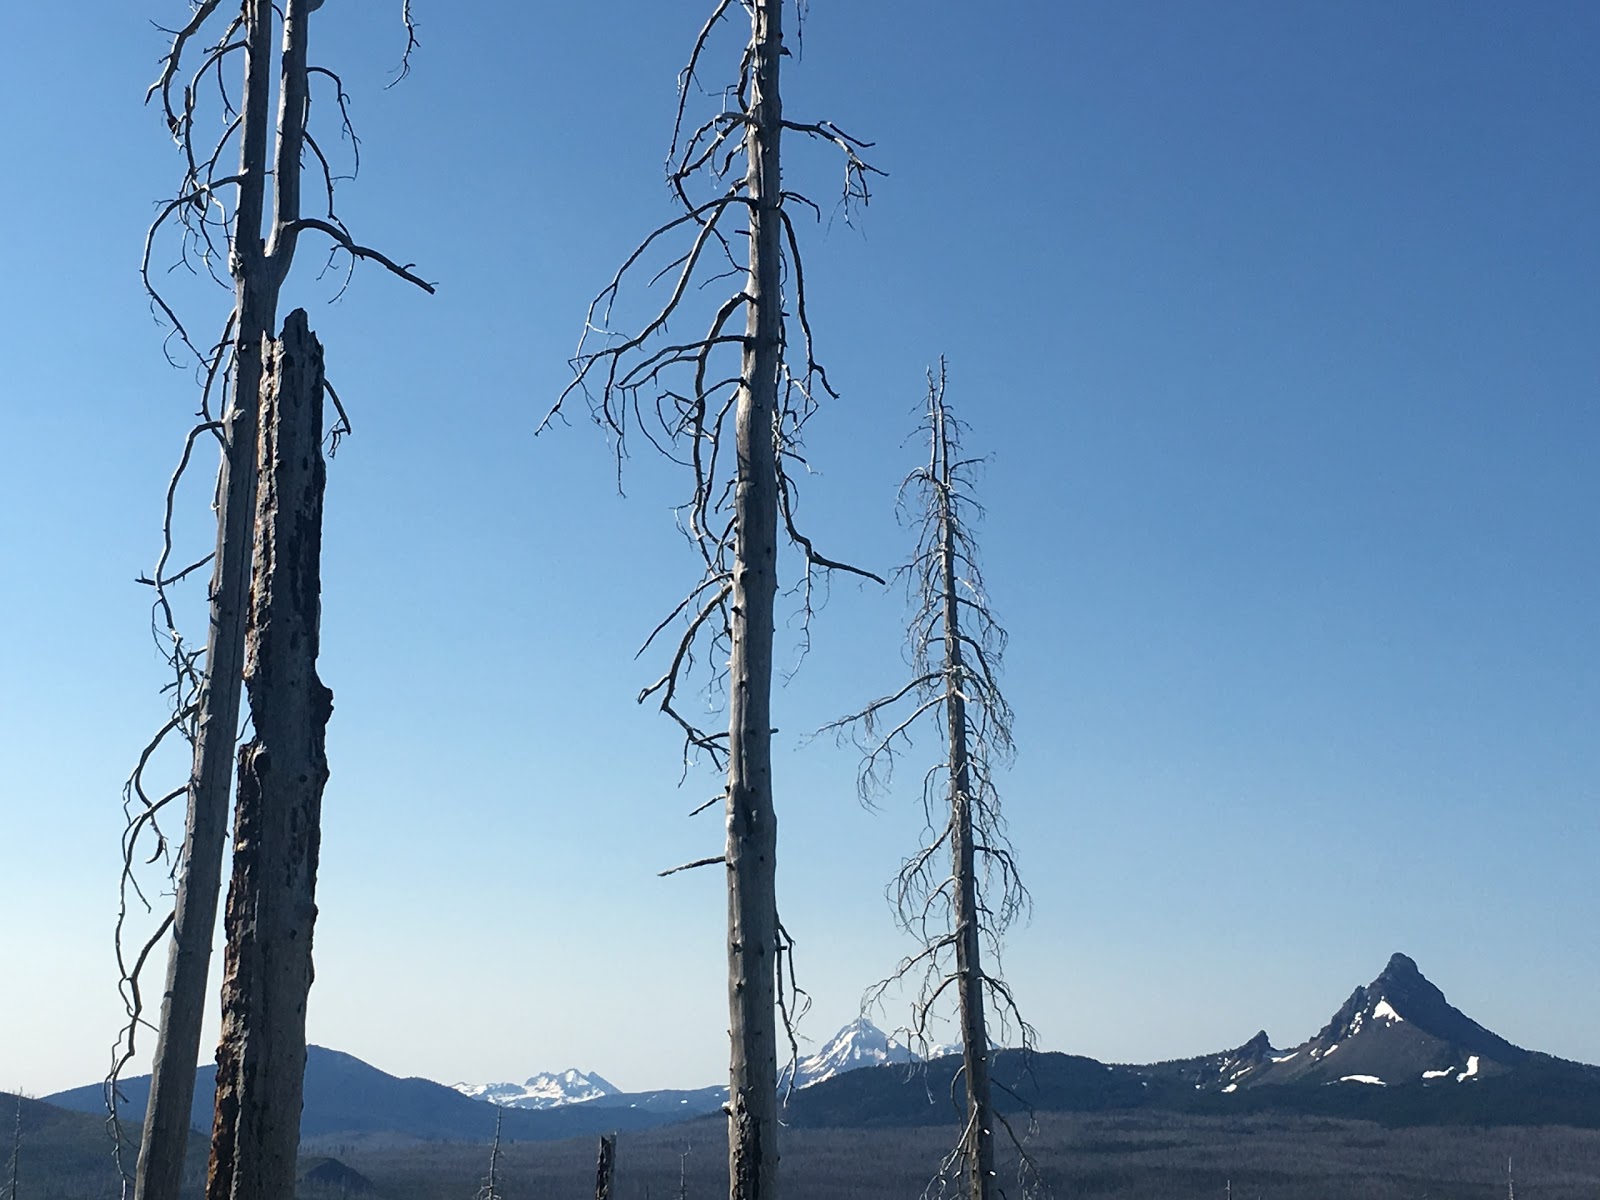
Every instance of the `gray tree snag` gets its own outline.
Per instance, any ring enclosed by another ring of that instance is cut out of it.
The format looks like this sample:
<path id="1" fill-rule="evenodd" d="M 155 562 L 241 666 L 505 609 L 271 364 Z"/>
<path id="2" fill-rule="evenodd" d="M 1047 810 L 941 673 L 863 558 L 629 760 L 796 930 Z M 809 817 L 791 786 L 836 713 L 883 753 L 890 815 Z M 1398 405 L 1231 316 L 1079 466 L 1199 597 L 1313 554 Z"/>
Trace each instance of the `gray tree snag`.
<path id="1" fill-rule="evenodd" d="M 945 757 L 924 775 L 923 804 L 927 835 L 918 851 L 904 862 L 889 890 L 899 923 L 921 943 L 869 997 L 880 1000 L 890 986 L 906 979 L 916 984 L 909 1033 L 925 1049 L 936 1012 L 946 994 L 953 991 L 962 1047 L 963 1133 L 953 1153 L 942 1164 L 929 1193 L 957 1190 L 971 1200 L 990 1200 L 1002 1194 L 996 1180 L 994 1130 L 1008 1125 L 993 1104 L 991 1016 L 1016 1027 L 1027 1046 L 1033 1037 L 999 971 L 1000 937 L 1027 905 L 1003 819 L 993 773 L 1013 756 L 1012 713 L 997 683 L 1007 636 L 992 614 L 971 532 L 980 511 L 973 490 L 972 469 L 980 460 L 961 457 L 960 425 L 945 403 L 945 366 L 942 359 L 937 376 L 929 373 L 926 415 L 930 458 L 901 484 L 900 507 L 920 523 L 915 555 L 897 574 L 911 593 L 913 612 L 907 631 L 912 680 L 829 728 L 856 736 L 864 755 L 859 780 L 862 798 L 869 803 L 888 785 L 897 758 L 910 749 L 913 732 L 925 723 L 937 724 Z"/>
<path id="2" fill-rule="evenodd" d="M 613 1200 L 613 1194 L 615 1175 L 616 1135 L 601 1135 L 598 1148 L 595 1196 L 597 1200 Z"/>
<path id="3" fill-rule="evenodd" d="M 785 131 L 833 144 L 845 157 L 844 208 L 867 201 L 870 168 L 857 155 L 866 146 L 828 122 L 801 125 L 783 118 L 779 70 L 784 55 L 783 0 L 740 0 L 751 24 L 735 84 L 722 91 L 722 108 L 693 129 L 686 112 L 711 38 L 735 6 L 732 0 L 719 0 L 700 32 L 682 76 L 667 177 L 682 212 L 645 238 L 591 305 L 571 384 L 552 413 L 578 388 L 589 397 L 593 417 L 616 437 L 619 467 L 630 426 L 692 473 L 692 493 L 680 511 L 680 524 L 702 559 L 702 577 L 645 641 L 647 648 L 675 621 L 684 623 L 665 673 L 640 693 L 641 702 L 652 697 L 685 734 L 684 766 L 701 754 L 726 771 L 724 853 L 690 865 L 726 864 L 729 1031 L 730 1035 L 729 1171 L 732 1200 L 774 1200 L 777 1194 L 777 1055 L 779 1011 L 789 1016 L 779 961 L 789 944 L 779 922 L 776 898 L 777 823 L 771 765 L 773 641 L 781 530 L 801 556 L 806 613 L 813 570 L 853 569 L 823 557 L 795 527 L 793 489 L 785 464 L 798 457 L 801 432 L 821 393 L 835 395 L 813 354 L 804 279 L 790 204 L 817 207 L 783 185 L 780 148 Z M 633 333 L 615 333 L 611 315 L 626 285 L 642 274 L 669 292 L 652 317 Z M 709 663 L 710 689 L 726 688 L 727 729 L 714 732 L 683 703 L 681 692 L 699 662 Z M 695 309 L 704 335 L 684 341 L 668 335 L 669 320 L 688 318 Z M 723 279 L 734 281 L 697 311 L 703 288 Z M 802 353 L 791 357 L 787 311 L 801 332 Z"/>
<path id="4" fill-rule="evenodd" d="M 308 328 L 305 310 L 295 309 L 270 352 L 259 426 L 260 472 L 244 675 L 255 734 L 239 751 L 233 863 L 226 918 L 227 935 L 215 1112 L 206 1200 L 281 1200 L 294 1194 L 306 1051 L 306 1006 L 312 979 L 312 950 L 322 793 L 328 774 L 324 738 L 333 698 L 318 676 L 322 517 L 325 474 L 322 449 L 323 350 Z"/>
<path id="5" fill-rule="evenodd" d="M 502 1134 L 504 1108 L 497 1106 L 494 1137 L 491 1146 L 488 1175 L 476 1195 L 475 1200 L 503 1200 L 499 1187 L 499 1161 L 501 1156 Z"/>
<path id="6" fill-rule="evenodd" d="M 155 590 L 153 630 L 170 666 L 170 717 L 142 752 L 126 787 L 122 903 L 117 924 L 117 952 L 128 1019 L 115 1051 L 106 1093 L 116 1127 L 116 1076 L 135 1053 L 138 1031 L 148 1026 L 139 979 L 151 952 L 172 931 L 149 1096 L 135 1181 L 135 1200 L 176 1200 L 181 1185 L 221 874 L 239 716 L 256 497 L 257 439 L 263 348 L 273 340 L 280 294 L 303 232 L 321 232 L 351 261 L 368 258 L 430 293 L 434 289 L 405 266 L 355 242 L 333 210 L 335 170 L 308 126 L 314 78 L 331 90 L 341 129 L 354 146 L 342 84 L 335 73 L 308 63 L 309 16 L 322 0 L 242 0 L 231 20 L 218 16 L 222 0 L 200 0 L 173 39 L 147 99 L 158 97 L 184 166 L 179 189 L 159 210 L 146 241 L 142 273 L 153 308 L 171 329 L 170 342 L 197 366 L 202 385 L 199 413 L 167 491 L 162 552 L 148 584 Z M 202 350 L 156 283 L 151 259 L 159 237 L 176 231 L 179 264 L 232 290 L 233 306 L 217 343 Z M 182 568 L 173 566 L 175 497 L 198 444 L 210 437 L 220 446 L 214 551 Z M 173 913 L 137 950 L 124 944 L 124 925 L 134 900 L 150 906 L 133 873 L 151 843 L 150 861 L 167 857 L 168 843 L 159 823 L 162 811 L 181 796 L 187 811 L 180 855 L 171 872 L 175 890 Z M 180 630 L 172 587 L 211 564 L 205 650 L 194 649 Z M 189 744 L 192 764 L 187 784 L 164 791 L 148 786 L 146 772 L 161 745 L 175 733 Z M 302 162 L 309 158 L 319 172 L 327 215 L 307 217 L 302 210 Z M 238 93 L 228 91 L 224 73 L 236 64 L 243 75 Z M 236 142 L 240 165 L 232 175 L 220 164 Z M 215 138 L 199 129 L 202 115 L 217 119 Z M 406 6 L 407 56 L 414 41 Z M 275 127 L 271 115 L 274 82 L 278 98 Z"/>

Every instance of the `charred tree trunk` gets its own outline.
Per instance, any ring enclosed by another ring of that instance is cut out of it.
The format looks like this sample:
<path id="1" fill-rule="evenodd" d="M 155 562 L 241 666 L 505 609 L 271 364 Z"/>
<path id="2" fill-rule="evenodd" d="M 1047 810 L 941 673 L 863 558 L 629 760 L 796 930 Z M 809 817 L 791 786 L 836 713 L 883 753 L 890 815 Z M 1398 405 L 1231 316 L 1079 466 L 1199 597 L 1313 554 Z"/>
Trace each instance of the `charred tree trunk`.
<path id="1" fill-rule="evenodd" d="M 602 1135 L 599 1145 L 595 1195 L 597 1200 L 612 1200 L 615 1168 L 616 1135 Z"/>
<path id="2" fill-rule="evenodd" d="M 771 775 L 771 689 L 776 583 L 778 488 L 774 433 L 782 342 L 780 171 L 779 153 L 782 118 L 779 91 L 783 0 L 757 0 L 753 7 L 751 119 L 746 137 L 750 256 L 747 275 L 747 324 L 736 418 L 735 555 L 732 580 L 729 757 L 727 784 L 728 972 L 730 1038 L 729 1143 L 730 1200 L 774 1200 L 778 1194 L 776 961 L 778 942 L 776 891 L 777 826 Z"/>
<path id="3" fill-rule="evenodd" d="M 286 321 L 283 337 L 272 347 L 260 421 L 260 487 L 245 672 L 256 736 L 239 751 L 233 870 L 227 909 L 227 953 L 223 987 L 223 1029 L 218 1054 L 217 1099 L 206 1200 L 288 1200 L 293 1196 L 304 1083 L 306 1003 L 313 976 L 311 955 L 322 792 L 327 776 L 325 733 L 333 696 L 318 678 L 321 531 L 324 470 L 321 448 L 323 376 L 321 347 L 308 329 L 304 310 L 295 310 Z"/>

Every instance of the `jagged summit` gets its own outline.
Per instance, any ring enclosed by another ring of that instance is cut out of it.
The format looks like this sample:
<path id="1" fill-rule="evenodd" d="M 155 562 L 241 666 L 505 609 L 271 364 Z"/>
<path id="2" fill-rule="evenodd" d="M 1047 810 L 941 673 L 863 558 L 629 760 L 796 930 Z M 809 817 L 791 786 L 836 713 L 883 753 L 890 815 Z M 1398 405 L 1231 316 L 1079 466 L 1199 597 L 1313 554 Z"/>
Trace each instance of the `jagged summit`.
<path id="1" fill-rule="evenodd" d="M 903 1043 L 883 1031 L 864 1016 L 858 1016 L 839 1031 L 815 1053 L 799 1061 L 794 1072 L 794 1083 L 797 1088 L 803 1088 L 849 1071 L 865 1067 L 912 1062 L 918 1057 Z M 781 1083 L 787 1085 L 789 1073 L 785 1070 Z"/>
<path id="2" fill-rule="evenodd" d="M 1448 1080 L 1462 1082 L 1503 1071 L 1526 1058 L 1529 1053 L 1480 1025 L 1449 1004 L 1442 991 L 1425 977 L 1413 959 L 1397 951 L 1372 983 L 1356 988 L 1316 1036 L 1286 1054 L 1274 1054 L 1229 1081 L 1246 1088 L 1279 1083 L 1332 1083 L 1384 1086 L 1408 1082 L 1436 1083 Z"/>
<path id="3" fill-rule="evenodd" d="M 1235 1053 L 1241 1056 L 1250 1056 L 1274 1052 L 1268 1035 L 1265 1030 L 1261 1030 L 1248 1041 L 1241 1046 Z"/>
<path id="4" fill-rule="evenodd" d="M 1392 954 L 1383 971 L 1378 978 L 1378 982 L 1412 979 L 1425 981 L 1415 961 L 1403 953 L 1397 951 Z"/>
<path id="5" fill-rule="evenodd" d="M 481 1084 L 459 1083 L 451 1085 L 455 1090 L 475 1099 L 483 1099 L 504 1107 L 528 1109 L 541 1109 L 591 1101 L 620 1093 L 618 1088 L 597 1074 L 570 1069 L 557 1073 L 540 1073 L 528 1078 L 521 1084 L 506 1082 Z"/>
<path id="6" fill-rule="evenodd" d="M 1228 1093 L 1270 1085 L 1292 1084 L 1389 1086 L 1406 1083 L 1429 1085 L 1464 1083 L 1505 1072 L 1534 1056 L 1477 1023 L 1453 1006 L 1408 955 L 1395 952 L 1375 980 L 1355 989 L 1314 1037 L 1288 1051 L 1275 1050 L 1264 1030 L 1235 1050 L 1143 1068 L 1151 1077 L 1180 1081 L 1197 1091 Z"/>

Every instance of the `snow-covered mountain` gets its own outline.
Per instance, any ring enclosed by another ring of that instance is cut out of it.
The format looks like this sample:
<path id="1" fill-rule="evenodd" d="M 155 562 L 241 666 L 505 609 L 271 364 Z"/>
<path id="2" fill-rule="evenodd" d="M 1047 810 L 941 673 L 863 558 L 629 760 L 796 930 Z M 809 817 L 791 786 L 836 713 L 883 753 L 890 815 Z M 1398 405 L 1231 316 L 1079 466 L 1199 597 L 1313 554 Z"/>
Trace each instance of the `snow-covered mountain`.
<path id="1" fill-rule="evenodd" d="M 477 1084 L 459 1082 L 451 1085 L 456 1091 L 472 1098 L 485 1100 L 503 1107 L 526 1109 L 542 1109 L 591 1101 L 619 1094 L 619 1089 L 597 1074 L 571 1069 L 558 1073 L 539 1073 L 519 1084 L 510 1082 Z"/>
<path id="2" fill-rule="evenodd" d="M 558 1073 L 540 1073 L 521 1083 L 454 1083 L 451 1088 L 464 1095 L 506 1107 L 525 1109 L 544 1109 L 576 1104 L 643 1107 L 652 1111 L 677 1106 L 693 1112 L 714 1110 L 726 1096 L 726 1088 L 715 1085 L 696 1090 L 652 1093 L 625 1093 L 597 1074 L 571 1069 Z M 815 1052 L 799 1061 L 794 1084 L 800 1089 L 858 1068 L 917 1061 L 917 1057 L 910 1049 L 863 1017 L 848 1023 Z M 780 1085 L 788 1085 L 788 1071 L 783 1071 Z"/>
<path id="3" fill-rule="evenodd" d="M 815 1053 L 799 1060 L 794 1075 L 795 1087 L 804 1088 L 847 1072 L 867 1067 L 914 1062 L 919 1058 L 905 1044 L 885 1033 L 865 1017 L 858 1017 L 840 1030 Z M 788 1084 L 789 1072 L 784 1070 L 780 1086 Z"/>

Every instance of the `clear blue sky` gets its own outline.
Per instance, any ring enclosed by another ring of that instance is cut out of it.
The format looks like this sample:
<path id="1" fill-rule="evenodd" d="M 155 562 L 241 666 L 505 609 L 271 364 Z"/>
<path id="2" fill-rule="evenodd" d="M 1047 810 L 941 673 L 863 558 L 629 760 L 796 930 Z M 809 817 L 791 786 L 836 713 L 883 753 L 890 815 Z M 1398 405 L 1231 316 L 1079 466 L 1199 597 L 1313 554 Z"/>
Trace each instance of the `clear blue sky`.
<path id="1" fill-rule="evenodd" d="M 926 366 L 945 353 L 974 449 L 990 451 L 983 536 L 994 604 L 1013 635 L 1007 682 L 1021 752 L 1003 787 L 1036 913 L 1009 941 L 1008 971 L 1046 1047 L 1143 1061 L 1236 1046 L 1264 1024 L 1279 1045 L 1300 1041 L 1401 949 L 1472 1015 L 1520 1044 L 1598 1062 L 1600 855 L 1600 144 L 1600 8 L 1586 2 L 1032 3 L 997 6 L 816 0 L 786 82 L 788 115 L 827 117 L 873 140 L 883 179 L 864 221 L 803 230 L 820 349 L 845 397 L 813 422 L 804 512 L 827 552 L 886 569 L 906 552 L 891 510 Z M 415 4 L 423 44 L 409 81 L 381 91 L 402 45 L 392 0 L 329 0 L 317 19 L 318 59 L 345 70 L 365 157 L 340 206 L 356 233 L 440 282 L 434 299 L 366 270 L 337 305 L 304 253 L 289 299 L 307 304 L 357 431 L 329 472 L 323 675 L 335 692 L 311 1036 L 397 1073 L 482 1081 L 580 1065 L 627 1087 L 706 1084 L 725 1069 L 720 878 L 654 872 L 721 848 L 720 819 L 683 816 L 717 787 L 706 775 L 679 789 L 672 730 L 631 698 L 661 665 L 632 651 L 693 575 L 671 522 L 676 482 L 639 456 L 619 498 L 602 436 L 582 423 L 534 441 L 532 429 L 564 381 L 585 304 L 639 235 L 671 213 L 660 177 L 677 72 L 708 3 Z M 118 1017 L 110 948 L 122 777 L 161 712 L 141 574 L 153 563 L 162 489 L 196 399 L 187 373 L 168 368 L 135 275 L 144 227 L 178 164 L 144 90 L 182 3 L 25 5 L 9 16 L 0 74 L 6 183 L 0 189 L 0 525 L 1 587 L 0 1086 L 46 1093 L 102 1074 Z M 816 626 L 814 652 L 778 701 L 782 903 L 815 1004 L 808 1033 L 824 1039 L 902 952 L 881 889 L 920 827 L 909 789 L 869 814 L 854 800 L 852 755 L 805 734 L 898 678 L 899 600 L 841 582 Z M 835 160 L 795 145 L 788 181 L 826 200 L 838 183 Z M 202 329 L 226 312 L 221 291 L 190 298 Z M 208 496 L 186 497 L 198 531 Z"/>

